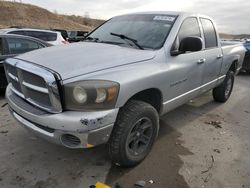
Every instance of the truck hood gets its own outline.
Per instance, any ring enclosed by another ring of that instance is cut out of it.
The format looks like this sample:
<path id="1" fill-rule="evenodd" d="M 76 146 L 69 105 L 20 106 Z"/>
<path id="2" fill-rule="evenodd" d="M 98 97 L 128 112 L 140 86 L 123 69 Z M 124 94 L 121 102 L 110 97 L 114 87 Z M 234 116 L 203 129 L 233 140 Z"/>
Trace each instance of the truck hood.
<path id="1" fill-rule="evenodd" d="M 60 75 L 63 80 L 74 77 L 98 71 L 110 68 L 124 65 L 128 64 L 142 62 L 154 58 L 156 52 L 153 51 L 136 49 L 101 43 L 85 42 L 76 43 L 67 45 L 56 46 L 33 51 L 19 56 L 16 58 L 26 61 L 46 67 L 60 74 Z"/>

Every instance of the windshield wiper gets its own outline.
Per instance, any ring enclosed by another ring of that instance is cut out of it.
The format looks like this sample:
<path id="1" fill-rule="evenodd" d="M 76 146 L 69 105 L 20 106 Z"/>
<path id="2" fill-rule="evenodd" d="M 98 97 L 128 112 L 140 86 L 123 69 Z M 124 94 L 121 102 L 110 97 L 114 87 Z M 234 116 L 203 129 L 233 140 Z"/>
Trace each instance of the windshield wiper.
<path id="1" fill-rule="evenodd" d="M 104 43 L 109 44 L 120 45 L 125 43 L 120 42 L 108 41 L 107 41 L 100 41 L 100 43 Z"/>
<path id="2" fill-rule="evenodd" d="M 110 35 L 116 36 L 124 40 L 125 40 L 125 39 L 130 41 L 134 43 L 139 49 L 144 50 L 144 48 L 142 46 L 138 44 L 137 40 L 134 39 L 122 34 L 112 33 L 111 31 Z"/>
<path id="3" fill-rule="evenodd" d="M 98 42 L 99 40 L 99 38 L 87 37 L 83 39 L 85 40 L 83 41 L 87 40 L 95 42 Z"/>

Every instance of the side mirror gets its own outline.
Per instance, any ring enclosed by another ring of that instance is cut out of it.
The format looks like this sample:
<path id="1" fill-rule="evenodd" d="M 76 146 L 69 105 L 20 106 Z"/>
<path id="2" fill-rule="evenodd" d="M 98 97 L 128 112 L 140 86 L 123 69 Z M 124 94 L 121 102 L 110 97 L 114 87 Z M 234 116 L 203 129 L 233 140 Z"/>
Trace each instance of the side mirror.
<path id="1" fill-rule="evenodd" d="M 199 37 L 185 37 L 187 38 L 183 38 L 180 43 L 179 48 L 180 49 L 171 51 L 171 55 L 174 56 L 186 53 L 187 52 L 196 52 L 202 50 L 202 46 L 203 42 L 201 38 Z"/>

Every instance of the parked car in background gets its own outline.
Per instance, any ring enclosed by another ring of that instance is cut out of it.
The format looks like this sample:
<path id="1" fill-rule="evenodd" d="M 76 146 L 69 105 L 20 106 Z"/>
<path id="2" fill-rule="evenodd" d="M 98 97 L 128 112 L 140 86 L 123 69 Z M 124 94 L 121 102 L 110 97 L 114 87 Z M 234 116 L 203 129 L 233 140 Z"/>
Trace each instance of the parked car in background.
<path id="1" fill-rule="evenodd" d="M 63 38 L 67 41 L 68 41 L 69 36 L 68 35 L 68 31 L 61 29 L 53 29 L 53 31 L 55 31 L 60 32 Z"/>
<path id="2" fill-rule="evenodd" d="M 0 29 L 0 34 L 12 34 L 23 35 L 32 37 L 37 38 L 41 40 L 45 41 L 53 45 L 58 45 L 67 44 L 68 42 L 62 37 L 61 32 L 48 30 L 35 29 L 27 28 L 9 28 L 5 29 Z"/>
<path id="3" fill-rule="evenodd" d="M 214 100 L 222 103 L 228 100 L 233 89 L 235 76 L 241 68 L 245 53 L 245 49 L 242 44 L 227 45 L 222 47 L 215 24 L 211 18 L 203 15 L 178 12 L 145 12 L 114 17 L 88 35 L 84 42 L 48 49 L 39 50 L 8 59 L 4 62 L 5 70 L 9 73 L 8 78 L 9 84 L 6 91 L 6 98 L 8 102 L 10 111 L 17 121 L 34 133 L 48 140 L 69 148 L 90 148 L 107 142 L 110 156 L 114 164 L 122 166 L 131 166 L 140 163 L 149 153 L 157 137 L 159 129 L 159 117 L 198 96 L 213 89 Z M 21 82 L 16 83 L 20 78 Z"/>
<path id="4" fill-rule="evenodd" d="M 246 52 L 245 57 L 243 62 L 242 71 L 246 71 L 246 72 L 250 73 L 250 40 L 245 40 L 244 45 L 247 51 Z"/>
<path id="5" fill-rule="evenodd" d="M 68 31 L 68 41 L 71 42 L 76 42 L 83 41 L 85 37 L 86 37 L 89 32 L 87 31 Z"/>
<path id="6" fill-rule="evenodd" d="M 6 88 L 7 84 L 6 78 L 3 65 L 3 61 L 7 58 L 10 58 L 23 53 L 42 48 L 51 46 L 52 45 L 39 39 L 26 36 L 22 36 L 18 35 L 9 34 L 7 35 L 0 35 L 0 89 L 2 89 Z"/>

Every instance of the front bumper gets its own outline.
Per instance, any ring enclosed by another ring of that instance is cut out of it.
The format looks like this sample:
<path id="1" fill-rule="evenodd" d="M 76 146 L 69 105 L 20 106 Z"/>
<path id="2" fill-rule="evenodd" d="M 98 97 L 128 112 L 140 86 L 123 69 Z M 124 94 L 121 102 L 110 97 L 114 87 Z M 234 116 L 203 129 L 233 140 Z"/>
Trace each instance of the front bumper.
<path id="1" fill-rule="evenodd" d="M 119 109 L 115 109 L 103 111 L 86 112 L 66 111 L 61 113 L 55 114 L 51 114 L 41 110 L 33 106 L 14 94 L 11 89 L 11 85 L 9 85 L 6 90 L 6 96 L 9 106 L 10 112 L 19 123 L 24 127 L 41 137 L 52 142 L 71 148 L 87 148 L 102 144 L 108 141 L 113 128 L 114 123 L 116 119 Z"/>

